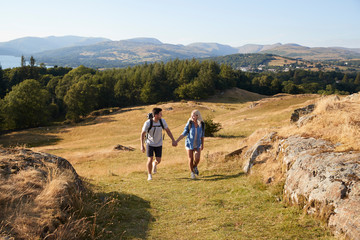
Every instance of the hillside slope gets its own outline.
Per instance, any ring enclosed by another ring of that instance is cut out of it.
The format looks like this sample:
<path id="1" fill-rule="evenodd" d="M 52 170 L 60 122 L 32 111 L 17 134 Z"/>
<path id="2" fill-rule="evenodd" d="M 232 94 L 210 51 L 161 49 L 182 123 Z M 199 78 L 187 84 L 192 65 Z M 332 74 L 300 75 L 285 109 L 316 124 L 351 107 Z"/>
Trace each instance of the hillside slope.
<path id="1" fill-rule="evenodd" d="M 360 118 L 360 92 L 343 98 L 332 96 L 320 99 L 313 105 L 297 109 L 292 115 L 293 124 L 279 129 L 268 129 L 266 134 L 262 132 L 258 132 L 246 139 L 242 146 L 242 156 L 244 160 L 244 171 L 253 174 L 260 175 L 266 182 L 273 182 L 284 181 L 284 199 L 290 204 L 297 205 L 307 213 L 315 216 L 327 223 L 336 234 L 347 239 L 360 239 L 360 220 L 359 216 L 360 210 L 360 201 L 358 197 L 360 193 L 360 178 L 359 169 L 360 148 L 358 142 L 360 128 L 359 124 Z"/>
<path id="2" fill-rule="evenodd" d="M 146 157 L 139 149 L 139 136 L 142 124 L 146 119 L 146 115 L 155 105 L 125 108 L 106 116 L 100 116 L 76 125 L 60 126 L 32 129 L 7 134 L 0 137 L 0 145 L 21 145 L 26 144 L 36 151 L 49 152 L 68 159 L 81 177 L 89 180 L 95 190 L 99 192 L 97 200 L 105 204 L 97 213 L 97 224 L 104 228 L 101 239 L 175 239 L 219 239 L 268 239 L 272 238 L 285 239 L 333 239 L 328 229 L 324 228 L 320 222 L 302 215 L 296 208 L 283 207 L 281 189 L 278 185 L 266 185 L 256 178 L 248 177 L 242 173 L 240 158 L 224 159 L 224 155 L 238 149 L 247 137 L 257 130 L 270 127 L 278 129 L 287 124 L 294 109 L 309 103 L 313 103 L 319 95 L 279 95 L 268 99 L 236 88 L 204 102 L 190 101 L 162 103 L 158 105 L 163 109 L 163 114 L 175 138 L 181 134 L 192 109 L 199 109 L 203 117 L 212 116 L 213 120 L 222 124 L 222 129 L 214 137 L 205 139 L 205 146 L 199 167 L 200 177 L 193 182 L 190 177 L 183 141 L 177 148 L 171 147 L 171 140 L 166 135 L 164 140 L 163 161 L 159 166 L 153 182 L 147 183 L 145 168 Z M 118 144 L 135 149 L 128 151 L 113 149 Z"/>

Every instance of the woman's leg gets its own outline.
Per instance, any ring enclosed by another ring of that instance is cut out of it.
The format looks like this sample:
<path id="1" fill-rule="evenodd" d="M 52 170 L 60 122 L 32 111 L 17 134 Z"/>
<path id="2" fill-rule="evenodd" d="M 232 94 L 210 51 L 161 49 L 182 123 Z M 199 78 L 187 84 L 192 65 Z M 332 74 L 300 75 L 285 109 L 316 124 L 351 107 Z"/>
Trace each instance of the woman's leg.
<path id="1" fill-rule="evenodd" d="M 197 167 L 200 161 L 200 159 L 201 151 L 199 147 L 198 149 L 194 150 L 195 154 L 195 157 L 194 166 Z"/>
<path id="2" fill-rule="evenodd" d="M 189 163 L 189 167 L 191 172 L 193 172 L 193 168 L 194 164 L 193 162 L 194 162 L 193 152 L 195 151 L 191 150 L 188 150 L 187 148 L 186 152 L 187 151 Z"/>

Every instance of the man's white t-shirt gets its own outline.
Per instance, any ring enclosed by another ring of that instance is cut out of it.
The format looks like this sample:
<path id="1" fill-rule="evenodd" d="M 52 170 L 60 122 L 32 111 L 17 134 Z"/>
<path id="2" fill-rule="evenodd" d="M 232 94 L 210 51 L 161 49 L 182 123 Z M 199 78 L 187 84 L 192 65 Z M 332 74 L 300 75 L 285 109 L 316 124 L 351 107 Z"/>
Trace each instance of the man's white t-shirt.
<path id="1" fill-rule="evenodd" d="M 150 119 L 144 123 L 142 130 L 142 132 L 144 132 L 149 133 L 146 135 L 148 136 L 145 141 L 146 144 L 153 147 L 157 147 L 162 146 L 162 128 L 160 123 L 160 119 L 158 122 L 154 122 L 153 120 L 153 125 L 149 132 L 148 131 L 149 126 L 150 128 Z M 169 127 L 164 119 L 161 119 L 162 122 L 165 130 L 166 129 Z"/>

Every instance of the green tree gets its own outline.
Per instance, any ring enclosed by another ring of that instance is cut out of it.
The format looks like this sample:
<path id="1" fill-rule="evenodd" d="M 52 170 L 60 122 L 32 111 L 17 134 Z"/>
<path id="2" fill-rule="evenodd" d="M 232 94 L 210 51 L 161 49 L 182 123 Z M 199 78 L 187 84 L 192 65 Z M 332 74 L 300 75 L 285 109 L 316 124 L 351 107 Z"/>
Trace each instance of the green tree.
<path id="1" fill-rule="evenodd" d="M 220 67 L 220 72 L 218 80 L 215 83 L 215 88 L 219 90 L 222 90 L 231 88 L 236 86 L 236 83 L 235 78 L 236 78 L 234 70 L 232 69 L 230 65 L 222 64 Z"/>
<path id="2" fill-rule="evenodd" d="M 93 69 L 85 67 L 82 65 L 72 70 L 65 75 L 64 76 L 59 82 L 55 90 L 57 98 L 61 100 L 63 100 L 67 92 L 73 84 L 77 83 L 79 79 L 83 76 L 87 74 L 93 75 L 96 71 Z"/>
<path id="3" fill-rule="evenodd" d="M 33 56 L 31 56 L 30 59 L 30 66 L 33 67 L 35 66 L 35 60 Z"/>
<path id="4" fill-rule="evenodd" d="M 349 79 L 347 74 L 344 74 L 344 76 L 342 80 L 341 81 L 342 83 L 347 84 L 349 83 Z"/>
<path id="5" fill-rule="evenodd" d="M 4 97 L 6 93 L 7 87 L 7 82 L 4 76 L 4 75 L 1 65 L 0 66 L 0 99 Z"/>
<path id="6" fill-rule="evenodd" d="M 64 102 L 67 107 L 67 111 L 66 118 L 75 121 L 79 121 L 81 117 L 85 116 L 89 113 L 97 108 L 98 98 L 98 89 L 89 80 L 85 79 L 81 79 L 79 82 L 71 86 L 64 98 Z"/>
<path id="7" fill-rule="evenodd" d="M 360 86 L 360 72 L 358 72 L 354 81 L 354 84 L 358 86 Z"/>
<path id="8" fill-rule="evenodd" d="M 26 65 L 26 61 L 24 56 L 22 54 L 21 59 L 21 67 L 25 67 Z"/>
<path id="9" fill-rule="evenodd" d="M 296 94 L 300 93 L 300 90 L 298 86 L 291 81 L 286 81 L 284 82 L 283 83 L 283 92 L 291 94 Z"/>
<path id="10" fill-rule="evenodd" d="M 22 128 L 35 127 L 40 126 L 46 123 L 49 119 L 49 111 L 48 107 L 49 103 L 49 94 L 47 90 L 43 89 L 41 85 L 38 81 L 31 79 L 24 81 L 17 85 L 13 87 L 11 92 L 10 92 L 4 97 L 1 110 L 4 119 L 4 123 L 7 129 L 15 129 Z"/>

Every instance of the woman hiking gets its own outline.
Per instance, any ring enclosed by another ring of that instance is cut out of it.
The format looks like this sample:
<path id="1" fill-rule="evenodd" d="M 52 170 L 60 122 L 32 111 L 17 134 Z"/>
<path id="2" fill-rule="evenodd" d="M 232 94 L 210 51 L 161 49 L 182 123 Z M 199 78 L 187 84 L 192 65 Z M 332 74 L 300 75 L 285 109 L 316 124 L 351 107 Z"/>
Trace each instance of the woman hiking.
<path id="1" fill-rule="evenodd" d="M 191 173 L 191 178 L 194 179 L 197 177 L 194 175 L 199 175 L 198 164 L 199 164 L 201 152 L 204 148 L 204 141 L 205 129 L 203 120 L 201 115 L 198 110 L 193 110 L 191 115 L 185 127 L 183 132 L 176 141 L 177 144 L 182 138 L 186 137 L 185 143 L 185 147 L 187 154 L 189 162 L 189 166 Z"/>

